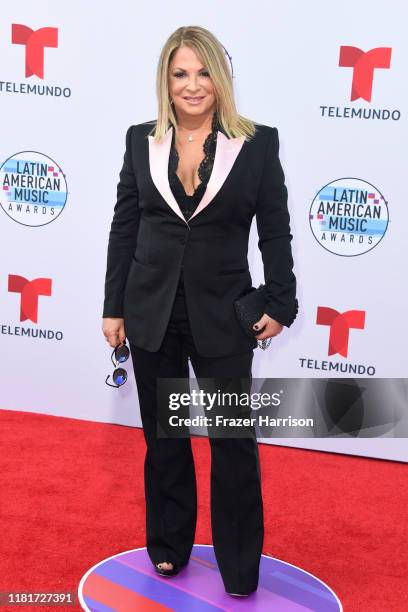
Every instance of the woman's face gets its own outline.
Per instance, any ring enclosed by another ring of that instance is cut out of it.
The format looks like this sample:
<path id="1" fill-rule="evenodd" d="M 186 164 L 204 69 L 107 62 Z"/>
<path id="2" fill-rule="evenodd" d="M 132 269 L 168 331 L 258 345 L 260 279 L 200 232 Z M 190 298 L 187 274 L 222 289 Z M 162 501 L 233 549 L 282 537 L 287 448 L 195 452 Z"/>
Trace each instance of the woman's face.
<path id="1" fill-rule="evenodd" d="M 175 53 L 169 65 L 169 91 L 170 97 L 174 102 L 173 107 L 178 118 L 184 115 L 195 116 L 204 116 L 215 110 L 216 104 L 215 92 L 209 74 L 197 56 L 194 50 L 188 47 L 180 47 Z"/>

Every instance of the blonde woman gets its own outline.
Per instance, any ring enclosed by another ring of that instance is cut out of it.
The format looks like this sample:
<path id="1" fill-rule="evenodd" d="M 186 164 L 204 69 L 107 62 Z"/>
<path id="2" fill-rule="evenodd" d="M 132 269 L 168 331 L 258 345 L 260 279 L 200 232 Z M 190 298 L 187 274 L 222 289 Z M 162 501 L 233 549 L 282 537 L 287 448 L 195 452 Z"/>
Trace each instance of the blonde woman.
<path id="1" fill-rule="evenodd" d="M 129 340 L 146 445 L 145 476 L 147 552 L 158 574 L 174 577 L 188 562 L 195 536 L 197 506 L 195 473 L 190 438 L 157 438 L 157 377 L 189 377 L 188 358 L 197 377 L 251 377 L 252 358 L 258 341 L 278 335 L 295 317 L 296 283 L 293 266 L 286 185 L 278 154 L 279 144 L 277 128 L 255 123 L 236 112 L 230 67 L 222 45 L 210 31 L 198 26 L 179 27 L 166 41 L 160 56 L 157 74 L 158 119 L 132 126 L 127 130 L 126 147 L 109 238 L 103 316 L 103 333 L 112 348 Z M 232 595 L 247 595 L 257 589 L 264 533 L 263 510 L 257 441 L 251 437 L 219 438 L 211 437 L 211 517 L 214 551 L 226 591 Z M 255 215 L 269 299 L 252 337 L 245 334 L 235 314 L 232 302 L 252 286 L 247 256 L 250 227 Z"/>

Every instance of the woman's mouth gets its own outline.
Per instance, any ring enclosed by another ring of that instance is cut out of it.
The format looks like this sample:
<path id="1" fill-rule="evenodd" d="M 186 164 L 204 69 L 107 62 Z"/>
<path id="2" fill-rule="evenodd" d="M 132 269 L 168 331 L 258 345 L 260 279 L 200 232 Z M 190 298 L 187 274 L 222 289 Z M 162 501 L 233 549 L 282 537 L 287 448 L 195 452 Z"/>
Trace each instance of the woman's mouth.
<path id="1" fill-rule="evenodd" d="M 193 104 L 197 104 L 201 102 L 204 98 L 204 96 L 198 96 L 196 97 L 184 97 L 184 98 L 188 103 Z"/>

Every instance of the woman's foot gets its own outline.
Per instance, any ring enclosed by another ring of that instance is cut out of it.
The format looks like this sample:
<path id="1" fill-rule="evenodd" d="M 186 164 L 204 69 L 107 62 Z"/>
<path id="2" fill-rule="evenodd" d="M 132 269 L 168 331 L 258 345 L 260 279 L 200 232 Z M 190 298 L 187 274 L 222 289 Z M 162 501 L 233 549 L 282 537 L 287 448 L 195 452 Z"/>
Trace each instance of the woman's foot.
<path id="1" fill-rule="evenodd" d="M 156 564 L 159 568 L 160 569 L 169 570 L 173 569 L 173 564 L 168 562 L 164 562 Z"/>
<path id="2" fill-rule="evenodd" d="M 178 574 L 180 568 L 176 565 L 173 564 L 169 562 L 161 562 L 154 565 L 155 569 L 155 570 L 159 575 L 164 576 L 173 576 Z"/>

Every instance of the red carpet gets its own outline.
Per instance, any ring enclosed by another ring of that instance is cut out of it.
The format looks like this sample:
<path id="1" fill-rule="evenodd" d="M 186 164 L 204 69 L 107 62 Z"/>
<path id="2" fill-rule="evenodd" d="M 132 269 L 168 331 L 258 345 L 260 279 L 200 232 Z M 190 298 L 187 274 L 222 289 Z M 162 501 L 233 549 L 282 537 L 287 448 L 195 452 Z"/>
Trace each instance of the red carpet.
<path id="1" fill-rule="evenodd" d="M 76 591 L 81 577 L 90 567 L 104 558 L 126 550 L 144 546 L 144 504 L 142 475 L 145 446 L 142 429 L 30 413 L 1 410 L 1 538 L 2 542 L 0 591 Z M 305 569 L 326 582 L 339 596 L 346 612 L 403 612 L 408 610 L 408 465 L 401 463 L 266 445 L 260 445 L 266 529 L 264 552 Z M 207 440 L 194 439 L 193 444 L 199 488 L 199 510 L 196 543 L 211 543 L 209 512 L 209 488 L 210 454 Z M 82 609 L 78 607 L 47 606 L 47 610 Z M 0 610 L 34 610 L 39 608 L 14 606 Z"/>

